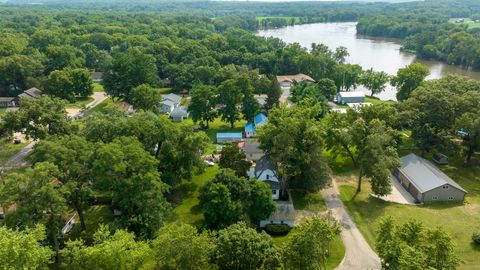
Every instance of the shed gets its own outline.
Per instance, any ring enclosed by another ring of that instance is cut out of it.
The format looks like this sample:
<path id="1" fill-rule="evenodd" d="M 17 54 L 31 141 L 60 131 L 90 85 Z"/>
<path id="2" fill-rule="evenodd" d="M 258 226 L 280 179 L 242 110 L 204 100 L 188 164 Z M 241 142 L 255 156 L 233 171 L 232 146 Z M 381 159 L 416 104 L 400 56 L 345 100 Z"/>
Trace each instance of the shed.
<path id="1" fill-rule="evenodd" d="M 264 228 L 265 227 L 269 224 L 286 224 L 291 227 L 293 227 L 295 222 L 295 210 L 292 202 L 290 201 L 277 201 L 276 204 L 276 209 L 274 212 L 268 219 L 260 221 L 260 228 Z"/>
<path id="2" fill-rule="evenodd" d="M 220 132 L 216 134 L 216 137 L 217 143 L 222 144 L 230 143 L 234 142 L 238 142 L 242 140 L 243 138 L 242 133 L 240 132 Z"/>
<path id="3" fill-rule="evenodd" d="M 177 107 L 171 112 L 170 117 L 172 118 L 173 122 L 180 122 L 189 117 L 189 115 L 188 108 L 183 106 L 179 107 Z"/>
<path id="4" fill-rule="evenodd" d="M 338 104 L 358 103 L 364 103 L 365 99 L 365 93 L 361 91 L 354 91 L 350 92 L 338 92 L 336 96 L 336 100 Z"/>
<path id="5" fill-rule="evenodd" d="M 98 83 L 103 81 L 104 73 L 102 72 L 91 72 L 91 75 L 92 81 Z"/>
<path id="6" fill-rule="evenodd" d="M 254 123 L 255 127 L 257 127 L 265 125 L 268 121 L 268 119 L 266 115 L 262 113 L 258 113 L 260 114 L 255 115 L 254 119 Z"/>
<path id="7" fill-rule="evenodd" d="M 446 165 L 450 162 L 449 161 L 448 157 L 442 154 L 437 152 L 432 155 L 432 158 L 434 162 L 440 165 Z"/>
<path id="8" fill-rule="evenodd" d="M 401 158 L 401 166 L 393 171 L 393 174 L 402 185 L 414 198 L 420 202 L 439 201 L 463 201 L 467 191 L 462 188 L 462 187 L 440 170 L 431 162 L 412 153 Z"/>
<path id="9" fill-rule="evenodd" d="M 248 123 L 246 124 L 245 124 L 244 128 L 245 136 L 248 138 L 253 137 L 255 134 L 255 128 L 253 123 Z"/>

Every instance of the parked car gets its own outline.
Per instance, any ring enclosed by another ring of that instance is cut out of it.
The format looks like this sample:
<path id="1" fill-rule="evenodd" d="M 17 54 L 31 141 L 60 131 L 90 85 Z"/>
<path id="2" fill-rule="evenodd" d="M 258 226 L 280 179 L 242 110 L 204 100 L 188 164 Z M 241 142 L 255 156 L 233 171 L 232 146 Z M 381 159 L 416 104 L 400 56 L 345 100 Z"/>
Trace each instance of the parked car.
<path id="1" fill-rule="evenodd" d="M 212 161 L 208 160 L 204 160 L 205 163 L 210 167 L 214 166 L 216 164 Z"/>

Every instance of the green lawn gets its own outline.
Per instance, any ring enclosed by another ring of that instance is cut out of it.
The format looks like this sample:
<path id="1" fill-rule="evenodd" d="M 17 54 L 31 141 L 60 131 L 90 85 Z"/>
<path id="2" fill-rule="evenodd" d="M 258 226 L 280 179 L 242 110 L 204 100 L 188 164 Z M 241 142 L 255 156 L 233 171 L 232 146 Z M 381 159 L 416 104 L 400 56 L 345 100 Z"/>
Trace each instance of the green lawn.
<path id="1" fill-rule="evenodd" d="M 316 212 L 322 212 L 327 210 L 327 208 L 324 200 L 321 194 L 319 193 L 305 193 L 301 191 L 297 191 L 293 190 L 291 193 L 294 206 L 295 210 L 304 210 Z"/>
<path id="2" fill-rule="evenodd" d="M 0 141 L 0 166 L 2 166 L 13 156 L 21 150 L 27 145 L 27 143 L 15 144 L 9 139 L 5 138 L 1 138 Z"/>
<path id="3" fill-rule="evenodd" d="M 205 172 L 194 176 L 191 180 L 183 180 L 181 184 L 176 188 L 175 194 L 177 194 L 175 200 L 178 202 L 173 211 L 174 221 L 181 223 L 184 223 L 197 225 L 201 225 L 204 219 L 203 215 L 201 211 L 198 198 L 200 189 L 203 184 L 214 177 L 218 170 L 217 166 L 212 167 L 207 167 Z"/>
<path id="4" fill-rule="evenodd" d="M 113 217 L 111 209 L 108 205 L 95 205 L 90 207 L 90 208 L 86 213 L 85 219 L 86 225 L 86 230 L 82 232 L 80 230 L 80 222 L 76 216 L 77 223 L 78 222 L 72 231 L 69 236 L 71 240 L 81 238 L 89 242 L 91 241 L 93 235 L 98 229 L 100 224 L 104 224 L 107 225 L 113 221 Z"/>
<path id="5" fill-rule="evenodd" d="M 6 113 L 6 108 L 0 108 L 0 116 Z"/>
<path id="6" fill-rule="evenodd" d="M 103 92 L 104 90 L 104 86 L 102 84 L 98 83 L 94 83 L 93 86 L 93 91 L 96 92 Z"/>
<path id="7" fill-rule="evenodd" d="M 113 103 L 113 100 L 110 98 L 108 98 L 93 108 L 89 110 L 89 113 L 100 112 L 102 113 L 105 112 L 106 108 L 109 104 Z"/>
<path id="8" fill-rule="evenodd" d="M 244 130 L 244 126 L 247 122 L 245 120 L 241 120 L 236 122 L 235 121 L 234 128 L 231 128 L 229 123 L 221 121 L 221 120 L 222 119 L 218 118 L 217 119 L 209 124 L 209 129 L 204 130 L 212 142 L 213 143 L 217 142 L 216 141 L 216 134 L 219 132 L 243 132 Z"/>
<path id="9" fill-rule="evenodd" d="M 462 23 L 457 23 L 456 20 L 458 19 L 450 19 L 450 22 L 456 24 L 462 24 L 467 25 L 469 29 L 478 28 L 480 28 L 480 22 L 476 22 L 470 19 L 464 19 L 464 22 Z"/>
<path id="10" fill-rule="evenodd" d="M 67 104 L 66 108 L 81 108 L 85 106 L 94 101 L 94 98 L 92 97 L 77 97 L 75 102 Z"/>
<path id="11" fill-rule="evenodd" d="M 158 89 L 161 94 L 165 94 L 172 93 L 173 91 L 173 89 L 171 88 L 158 88 Z"/>

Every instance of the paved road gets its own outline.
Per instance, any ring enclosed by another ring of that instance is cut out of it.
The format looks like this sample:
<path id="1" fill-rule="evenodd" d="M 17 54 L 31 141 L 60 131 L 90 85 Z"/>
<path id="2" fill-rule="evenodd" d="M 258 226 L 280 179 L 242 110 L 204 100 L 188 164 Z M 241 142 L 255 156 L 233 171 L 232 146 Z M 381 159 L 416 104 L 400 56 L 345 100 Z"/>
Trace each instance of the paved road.
<path id="1" fill-rule="evenodd" d="M 342 231 L 341 236 L 345 246 L 345 256 L 341 264 L 337 268 L 337 270 L 356 270 L 377 269 L 381 269 L 380 259 L 375 252 L 374 252 L 358 229 L 353 221 L 346 211 L 342 202 L 339 198 L 339 191 L 334 180 L 331 187 L 322 191 L 322 194 L 326 202 L 327 206 L 332 212 L 335 218 L 341 222 L 342 226 Z"/>
<path id="2" fill-rule="evenodd" d="M 4 167 L 0 167 L 0 171 L 6 171 L 15 168 L 22 168 L 30 166 L 30 164 L 24 160 L 33 150 L 33 148 L 37 141 L 32 141 L 19 152 L 12 157 L 7 162 Z M 85 106 L 88 110 L 96 106 L 109 97 L 103 92 L 95 92 L 92 96 L 95 100 Z M 72 111 L 68 112 L 70 117 L 77 119 L 83 116 L 82 112 L 78 109 L 77 111 Z"/>

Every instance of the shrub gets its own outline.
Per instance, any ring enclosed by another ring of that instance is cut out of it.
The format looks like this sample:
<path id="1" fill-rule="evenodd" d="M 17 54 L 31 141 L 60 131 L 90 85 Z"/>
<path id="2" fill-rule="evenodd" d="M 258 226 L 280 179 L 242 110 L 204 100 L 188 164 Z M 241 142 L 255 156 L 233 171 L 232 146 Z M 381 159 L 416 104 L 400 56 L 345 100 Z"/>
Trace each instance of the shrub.
<path id="1" fill-rule="evenodd" d="M 275 235 L 284 235 L 288 234 L 291 229 L 287 224 L 269 224 L 267 225 L 266 225 L 265 229 L 268 234 Z"/>
<path id="2" fill-rule="evenodd" d="M 476 245 L 480 245 L 480 232 L 474 232 L 472 235 L 472 240 Z"/>

